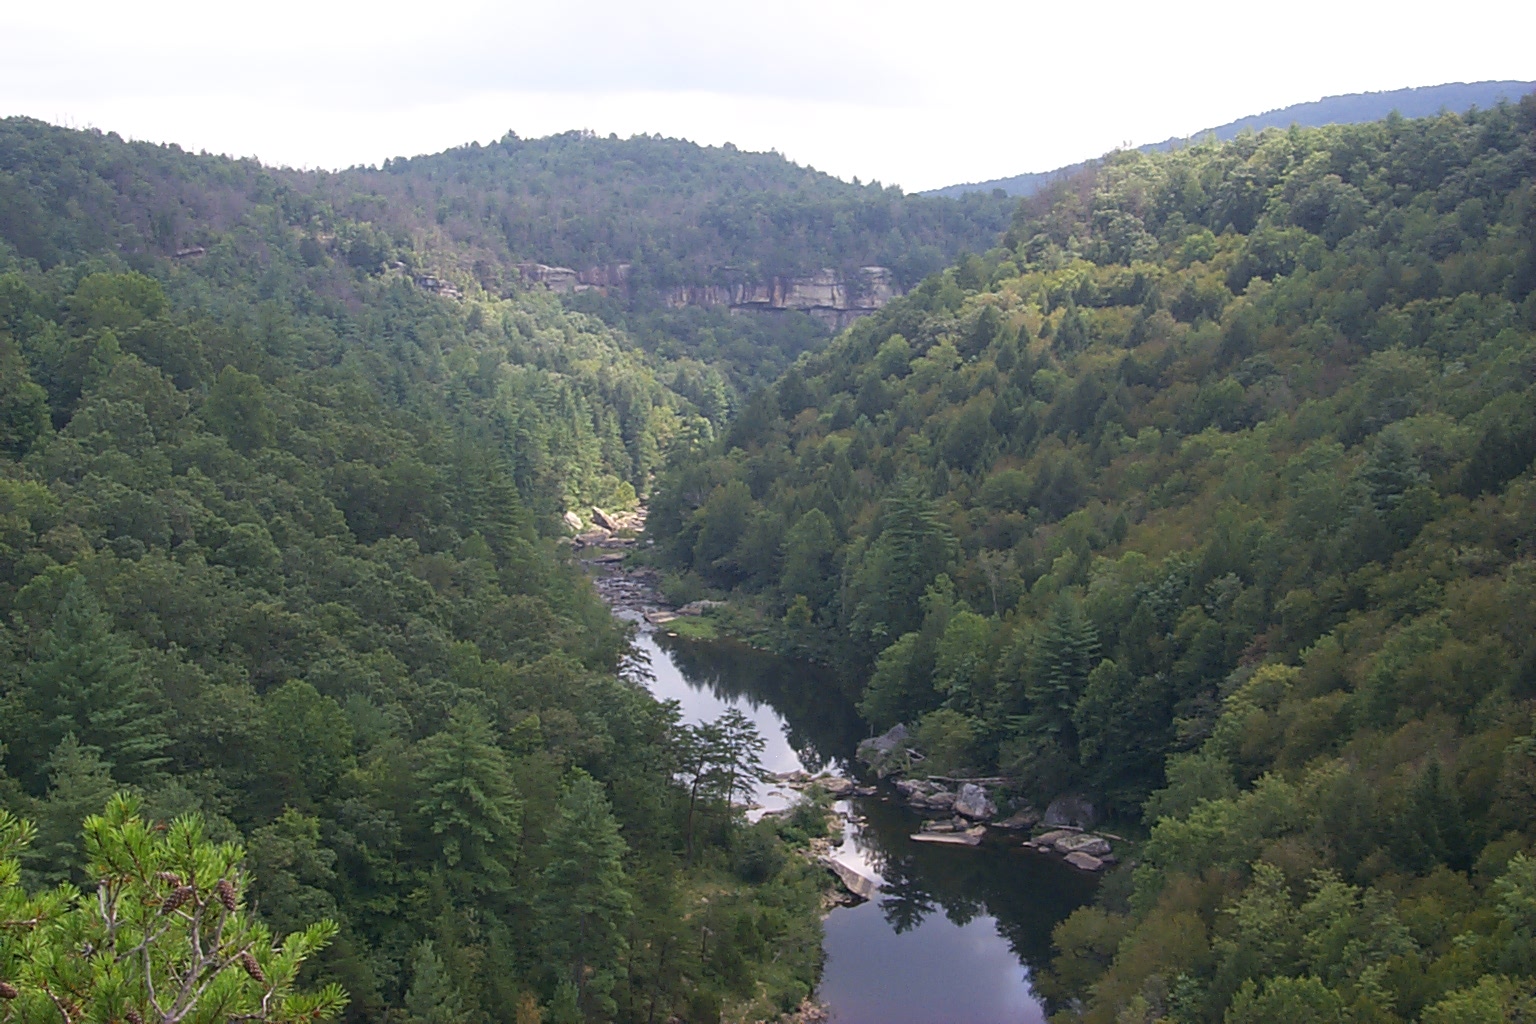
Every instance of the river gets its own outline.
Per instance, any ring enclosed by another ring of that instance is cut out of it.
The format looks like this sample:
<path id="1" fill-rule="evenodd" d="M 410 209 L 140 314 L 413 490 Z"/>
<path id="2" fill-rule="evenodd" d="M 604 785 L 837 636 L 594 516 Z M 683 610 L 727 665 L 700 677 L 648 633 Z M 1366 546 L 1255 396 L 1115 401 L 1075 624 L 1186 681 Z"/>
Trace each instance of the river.
<path id="1" fill-rule="evenodd" d="M 848 821 L 835 857 L 879 881 L 881 889 L 874 901 L 833 909 L 824 922 L 825 968 L 818 995 L 839 1024 L 1040 1024 L 1046 1017 L 1030 986 L 1030 966 L 1048 961 L 1051 927 L 1091 896 L 1095 881 L 1055 859 L 1020 847 L 1018 838 L 990 840 L 975 848 L 915 843 L 908 838 L 922 820 L 882 790 L 879 795 L 853 799 L 840 807 Z M 735 706 L 751 717 L 766 741 L 764 767 L 775 773 L 832 769 L 853 776 L 853 750 L 868 732 L 836 678 L 826 669 L 762 652 L 733 641 L 693 642 L 643 628 L 635 644 L 648 665 L 648 684 L 656 697 L 679 701 L 686 722 L 708 721 Z M 768 783 L 756 800 L 769 808 L 793 797 Z"/>

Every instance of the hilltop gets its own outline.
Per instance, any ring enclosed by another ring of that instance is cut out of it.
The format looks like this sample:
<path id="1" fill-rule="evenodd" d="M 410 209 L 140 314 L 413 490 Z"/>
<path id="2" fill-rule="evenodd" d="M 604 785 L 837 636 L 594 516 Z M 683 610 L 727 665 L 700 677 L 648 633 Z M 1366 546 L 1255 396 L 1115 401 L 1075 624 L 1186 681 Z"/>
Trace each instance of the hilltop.
<path id="1" fill-rule="evenodd" d="M 1536 88 L 1536 82 L 1489 81 L 1474 83 L 1459 83 L 1333 96 L 1268 111 L 1194 133 L 1139 147 L 1141 151 L 1165 151 L 1212 136 L 1221 141 L 1229 141 L 1245 130 L 1258 132 L 1268 128 L 1309 127 L 1377 121 L 1394 112 L 1405 118 L 1427 117 L 1445 111 L 1462 114 L 1474 108 L 1488 109 L 1502 102 L 1514 102 Z M 1049 171 L 1028 173 L 980 182 L 957 184 L 923 192 L 931 196 L 961 197 L 968 194 L 1000 190 L 1008 196 L 1030 196 L 1053 182 L 1072 175 L 1088 166 L 1084 162 Z"/>

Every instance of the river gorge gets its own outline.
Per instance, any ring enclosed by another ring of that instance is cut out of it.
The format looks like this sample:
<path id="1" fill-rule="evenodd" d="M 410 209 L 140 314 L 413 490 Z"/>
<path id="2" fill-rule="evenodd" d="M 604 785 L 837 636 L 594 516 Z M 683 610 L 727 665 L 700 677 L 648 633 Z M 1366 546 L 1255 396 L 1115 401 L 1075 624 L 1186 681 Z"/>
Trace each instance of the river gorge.
<path id="1" fill-rule="evenodd" d="M 1031 968 L 1049 961 L 1051 927 L 1091 897 L 1096 880 L 1055 858 L 1020 845 L 1021 836 L 990 836 L 976 848 L 913 842 L 923 819 L 902 802 L 893 786 L 881 783 L 834 805 L 845 824 L 828 855 L 879 885 L 873 900 L 832 908 L 823 922 L 825 970 L 816 996 L 837 1024 L 1041 1024 L 1046 1016 L 1030 985 Z M 618 614 L 637 623 L 635 672 L 658 699 L 678 701 L 685 722 L 710 721 L 734 706 L 750 717 L 764 738 L 763 766 L 776 777 L 760 785 L 753 802 L 769 810 L 785 806 L 796 795 L 782 780 L 793 773 L 828 771 L 851 778 L 859 776 L 854 750 L 869 731 L 855 711 L 852 696 L 828 668 L 760 651 L 734 640 L 688 641 L 644 621 L 649 588 L 620 573 L 599 582 Z"/>

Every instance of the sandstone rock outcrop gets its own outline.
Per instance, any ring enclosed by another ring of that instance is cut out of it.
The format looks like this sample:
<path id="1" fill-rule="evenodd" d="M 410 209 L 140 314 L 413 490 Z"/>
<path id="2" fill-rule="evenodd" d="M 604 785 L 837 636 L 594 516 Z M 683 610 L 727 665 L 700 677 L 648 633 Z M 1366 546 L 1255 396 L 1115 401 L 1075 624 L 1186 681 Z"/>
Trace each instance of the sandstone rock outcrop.
<path id="1" fill-rule="evenodd" d="M 519 271 L 525 285 L 540 286 L 558 294 L 595 290 L 605 293 L 626 288 L 631 265 L 627 263 L 606 265 L 577 270 L 569 267 L 553 266 L 533 262 L 519 263 Z"/>
<path id="2" fill-rule="evenodd" d="M 671 308 L 691 306 L 728 308 L 731 312 L 764 312 L 801 311 L 821 320 L 833 329 L 842 329 L 854 320 L 878 310 L 901 293 L 889 268 L 867 265 L 848 278 L 833 269 L 823 269 L 802 277 L 776 276 L 760 280 L 743 279 L 727 284 L 683 285 L 666 290 L 662 299 Z M 532 262 L 518 264 L 524 284 L 562 294 L 594 290 L 605 294 L 628 291 L 631 263 L 618 263 L 579 269 Z"/>
<path id="3" fill-rule="evenodd" d="M 834 270 L 824 269 L 803 277 L 774 277 L 758 282 L 743 281 L 727 285 L 684 286 L 672 289 L 665 296 L 666 305 L 675 308 L 686 306 L 726 306 L 733 312 L 759 311 L 763 312 L 800 311 L 815 317 L 835 329 L 841 329 L 860 317 L 876 311 L 900 294 L 890 271 L 882 266 L 862 267 L 851 280 Z"/>

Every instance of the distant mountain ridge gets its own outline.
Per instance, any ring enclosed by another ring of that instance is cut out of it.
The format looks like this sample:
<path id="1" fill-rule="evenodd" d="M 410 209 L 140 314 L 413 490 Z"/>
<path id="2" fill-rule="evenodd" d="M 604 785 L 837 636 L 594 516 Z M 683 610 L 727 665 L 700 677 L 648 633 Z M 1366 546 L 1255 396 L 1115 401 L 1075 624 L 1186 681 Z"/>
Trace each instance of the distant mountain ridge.
<path id="1" fill-rule="evenodd" d="M 1306 127 L 1376 121 L 1396 112 L 1407 118 L 1427 117 L 1444 110 L 1460 114 L 1475 107 L 1488 108 L 1502 101 L 1516 102 L 1522 96 L 1536 90 L 1536 82 L 1508 81 L 1490 81 L 1474 83 L 1458 83 L 1334 96 L 1251 115 L 1217 127 L 1196 132 L 1185 138 L 1173 138 L 1139 147 L 1143 151 L 1165 151 L 1190 140 L 1212 135 L 1225 142 L 1246 129 L 1258 131 L 1271 127 L 1286 128 L 1293 124 Z M 1084 161 L 1049 171 L 1026 173 L 1004 178 L 945 186 L 921 194 L 956 198 L 968 193 L 1001 189 L 1009 196 L 1030 196 L 1055 179 L 1073 174 L 1092 161 Z"/>

